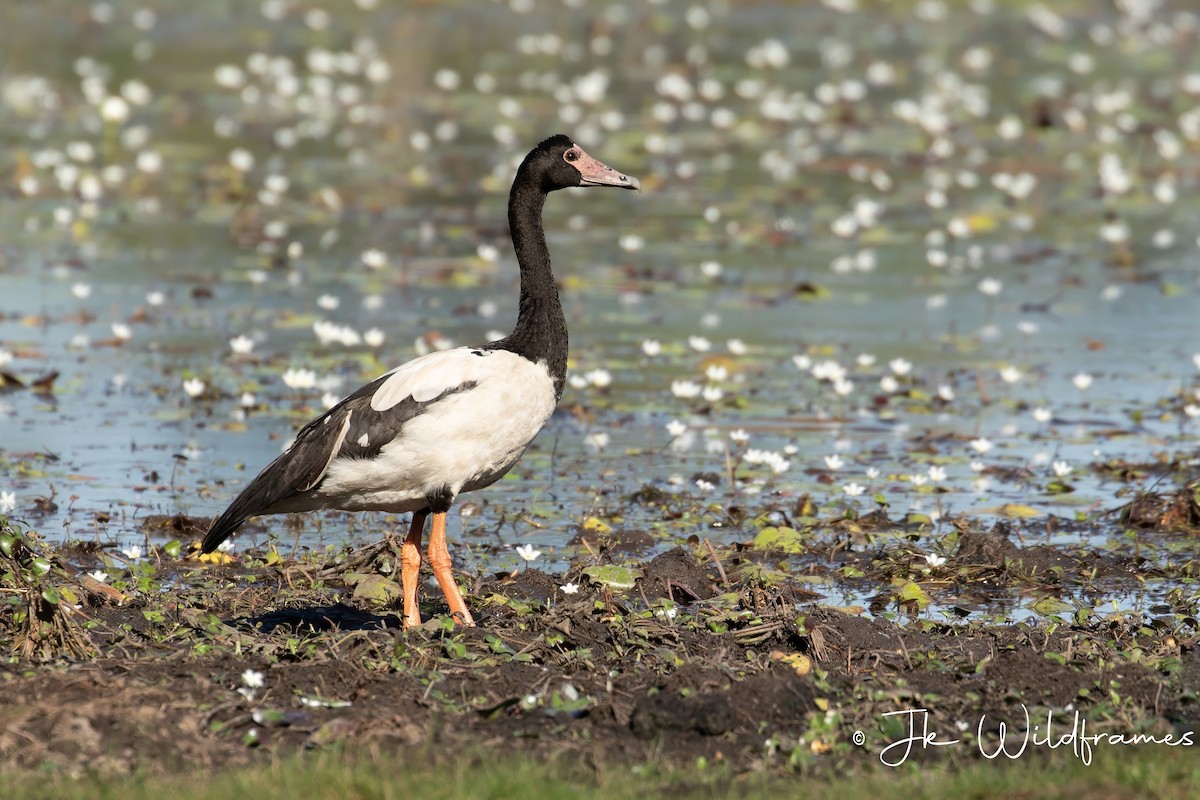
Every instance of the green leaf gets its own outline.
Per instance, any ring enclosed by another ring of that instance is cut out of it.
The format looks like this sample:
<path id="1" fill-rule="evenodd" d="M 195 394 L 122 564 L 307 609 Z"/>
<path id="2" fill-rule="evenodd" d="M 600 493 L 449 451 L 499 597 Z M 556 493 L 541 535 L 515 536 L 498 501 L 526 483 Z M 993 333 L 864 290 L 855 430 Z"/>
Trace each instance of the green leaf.
<path id="1" fill-rule="evenodd" d="M 582 574 L 595 584 L 621 590 L 634 588 L 637 580 L 643 576 L 642 570 L 635 568 L 616 565 L 590 566 L 582 570 Z"/>
<path id="2" fill-rule="evenodd" d="M 43 589 L 41 593 L 42 598 L 48 603 L 54 605 L 58 605 L 61 600 L 60 593 L 52 586 Z"/>
<path id="3" fill-rule="evenodd" d="M 164 551 L 169 558 L 179 558 L 182 552 L 182 543 L 176 539 L 168 542 L 164 547 Z"/>
<path id="4" fill-rule="evenodd" d="M 390 603 L 402 595 L 402 590 L 397 582 L 381 575 L 356 573 L 346 575 L 346 582 L 354 585 L 353 598 L 380 604 Z"/>
<path id="5" fill-rule="evenodd" d="M 755 549 L 770 550 L 779 550 L 789 554 L 800 554 L 805 551 L 802 536 L 798 531 L 789 527 L 767 527 L 762 529 L 754 539 L 752 545 Z"/>
<path id="6" fill-rule="evenodd" d="M 11 557 L 14 546 L 17 540 L 16 537 L 9 533 L 0 534 L 0 553 L 8 557 Z"/>
<path id="7" fill-rule="evenodd" d="M 1072 609 L 1071 605 L 1051 595 L 1047 595 L 1039 599 L 1028 604 L 1027 607 L 1036 613 L 1043 616 L 1054 616 Z"/>
<path id="8" fill-rule="evenodd" d="M 36 575 L 44 575 L 49 572 L 52 566 L 49 560 L 41 556 L 37 556 L 32 561 L 33 568 Z"/>
<path id="9" fill-rule="evenodd" d="M 918 583 L 912 581 L 908 581 L 899 586 L 897 593 L 897 599 L 902 602 L 915 602 L 919 608 L 923 608 L 928 605 L 931 601 L 930 597 Z"/>

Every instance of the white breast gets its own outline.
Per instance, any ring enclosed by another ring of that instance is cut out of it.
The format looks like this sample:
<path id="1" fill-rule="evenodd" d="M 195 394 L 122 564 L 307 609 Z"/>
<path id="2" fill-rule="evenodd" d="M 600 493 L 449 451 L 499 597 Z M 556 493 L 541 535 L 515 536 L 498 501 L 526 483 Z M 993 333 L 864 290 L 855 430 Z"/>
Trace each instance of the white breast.
<path id="1" fill-rule="evenodd" d="M 409 397 L 425 402 L 465 382 L 475 382 L 474 388 L 445 396 L 420 415 L 406 422 L 395 440 L 383 446 L 374 459 L 334 459 L 316 495 L 331 506 L 351 510 L 412 511 L 424 506 L 426 497 L 447 487 L 455 494 L 490 484 L 507 472 L 552 415 L 556 400 L 553 381 L 545 364 L 532 362 L 508 351 L 484 351 L 463 348 L 426 355 L 397 369 L 372 397 L 371 408 L 382 413 Z"/>

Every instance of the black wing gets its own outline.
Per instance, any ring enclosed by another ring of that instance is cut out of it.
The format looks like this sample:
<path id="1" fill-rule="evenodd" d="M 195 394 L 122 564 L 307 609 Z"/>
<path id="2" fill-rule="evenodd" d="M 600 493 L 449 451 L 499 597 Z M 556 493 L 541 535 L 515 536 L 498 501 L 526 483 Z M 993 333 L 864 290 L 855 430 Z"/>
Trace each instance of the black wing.
<path id="1" fill-rule="evenodd" d="M 334 407 L 302 428 L 289 448 L 258 474 L 211 526 L 201 545 L 201 553 L 211 553 L 245 521 L 292 497 L 317 489 L 326 475 L 329 466 L 336 458 L 371 459 L 378 455 L 383 446 L 397 438 L 403 425 L 446 397 L 474 388 L 476 381 L 468 381 L 446 390 L 430 400 L 419 402 L 409 397 L 381 412 L 371 409 L 371 400 L 377 390 L 391 376 L 390 372 L 361 387 Z"/>

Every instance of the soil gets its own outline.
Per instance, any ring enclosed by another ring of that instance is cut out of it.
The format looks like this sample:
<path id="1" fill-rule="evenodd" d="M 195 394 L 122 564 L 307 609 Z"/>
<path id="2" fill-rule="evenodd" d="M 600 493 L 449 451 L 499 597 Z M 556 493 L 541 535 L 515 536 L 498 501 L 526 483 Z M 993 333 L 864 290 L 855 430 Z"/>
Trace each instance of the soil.
<path id="1" fill-rule="evenodd" d="M 914 749 L 912 759 L 974 759 L 1002 719 L 1019 727 L 1052 711 L 1068 727 L 1073 710 L 1080 709 L 1091 731 L 1164 735 L 1200 730 L 1200 652 L 1194 596 L 1156 606 L 1153 614 L 1048 614 L 1018 622 L 930 613 L 899 589 L 870 609 L 821 606 L 798 575 L 775 569 L 785 555 L 748 549 L 678 548 L 633 566 L 642 574 L 632 590 L 591 583 L 582 571 L 596 559 L 580 559 L 565 576 L 530 569 L 466 581 L 478 627 L 453 627 L 434 585 L 424 589 L 424 626 L 404 632 L 390 601 L 362 593 L 364 573 L 388 580 L 394 557 L 386 543 L 291 561 L 272 551 L 244 554 L 229 564 L 211 565 L 156 549 L 143 562 L 139 587 L 99 587 L 82 572 L 101 554 L 89 546 L 55 552 L 27 538 L 0 567 L 21 593 L 35 551 L 48 556 L 58 587 L 74 587 L 80 607 L 52 606 L 27 591 L 42 622 L 32 625 L 17 612 L 0 619 L 0 644 L 15 654 L 0 667 L 0 758 L 12 766 L 114 772 L 242 765 L 276 754 L 330 746 L 431 747 L 448 757 L 498 746 L 547 755 L 569 754 L 590 763 L 725 762 L 737 769 L 834 769 L 871 763 L 903 732 L 886 713 L 927 708 L 931 728 L 964 741 L 963 747 Z M 933 575 L 910 571 L 907 579 L 933 592 L 1054 596 L 1084 573 L 1136 580 L 1136 564 L 1101 554 L 1019 546 L 1003 525 L 985 533 L 964 527 L 946 565 Z M 842 559 L 869 568 L 865 580 L 895 588 L 907 558 L 850 548 Z M 561 591 L 568 581 L 580 585 L 575 595 Z"/>

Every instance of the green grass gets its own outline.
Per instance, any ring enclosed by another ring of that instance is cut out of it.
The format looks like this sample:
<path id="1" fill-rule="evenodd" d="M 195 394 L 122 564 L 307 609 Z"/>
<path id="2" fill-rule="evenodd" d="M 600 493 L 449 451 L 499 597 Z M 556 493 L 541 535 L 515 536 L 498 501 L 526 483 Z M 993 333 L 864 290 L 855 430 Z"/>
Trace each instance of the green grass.
<path id="1" fill-rule="evenodd" d="M 292 757 L 264 765 L 171 775 L 145 775 L 105 778 L 89 774 L 73 777 L 50 771 L 7 771 L 0 774 L 6 800 L 119 798 L 125 800 L 254 798 L 260 800 L 330 797 L 342 800 L 436 800 L 440 798 L 603 799 L 673 795 L 678 797 L 767 798 L 803 796 L 808 800 L 871 797 L 925 800 L 988 798 L 1086 798 L 1192 798 L 1200 787 L 1200 761 L 1192 748 L 1152 747 L 1107 751 L 1086 766 L 1068 756 L 1040 757 L 1033 755 L 1013 762 L 983 762 L 952 771 L 934 761 L 923 765 L 909 764 L 895 771 L 885 767 L 839 779 L 795 775 L 784 777 L 759 773 L 737 776 L 717 766 L 669 773 L 647 766 L 600 765 L 598 770 L 584 770 L 577 760 L 564 758 L 548 765 L 520 756 L 498 758 L 492 753 L 435 767 L 415 751 L 395 757 L 380 753 L 350 757 L 328 752 Z"/>

